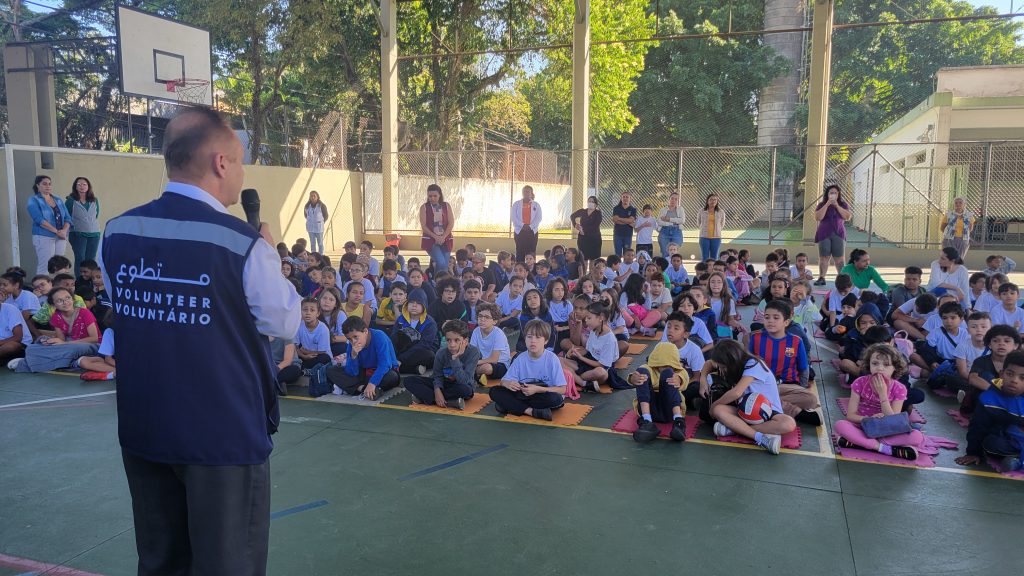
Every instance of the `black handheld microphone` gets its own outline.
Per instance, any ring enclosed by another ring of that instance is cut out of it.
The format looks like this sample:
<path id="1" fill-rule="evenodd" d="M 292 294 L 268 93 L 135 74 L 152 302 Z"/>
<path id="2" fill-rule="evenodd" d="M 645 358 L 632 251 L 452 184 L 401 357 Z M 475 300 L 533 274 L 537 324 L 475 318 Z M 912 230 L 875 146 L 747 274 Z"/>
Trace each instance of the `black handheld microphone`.
<path id="1" fill-rule="evenodd" d="M 257 189 L 244 189 L 241 193 L 241 204 L 246 216 L 248 223 L 254 227 L 258 232 L 260 229 L 260 199 Z"/>

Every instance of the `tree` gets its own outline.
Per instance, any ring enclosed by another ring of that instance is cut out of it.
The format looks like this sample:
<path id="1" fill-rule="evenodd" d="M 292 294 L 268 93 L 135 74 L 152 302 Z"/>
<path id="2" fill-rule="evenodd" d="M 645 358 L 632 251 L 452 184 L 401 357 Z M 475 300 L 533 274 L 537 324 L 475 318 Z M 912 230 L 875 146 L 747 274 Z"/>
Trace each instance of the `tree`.
<path id="1" fill-rule="evenodd" d="M 657 42 L 640 42 L 600 44 L 604 40 L 651 37 L 655 31 L 655 17 L 647 13 L 649 2 L 642 0 L 591 0 L 591 95 L 589 124 L 592 142 L 598 143 L 617 138 L 636 128 L 640 120 L 631 108 L 629 98 L 637 87 L 637 78 L 644 69 L 644 56 Z M 543 52 L 544 68 L 524 82 L 523 90 L 535 114 L 531 121 L 532 143 L 536 146 L 568 150 L 571 144 L 572 49 L 559 49 Z M 547 24 L 546 42 L 554 44 L 571 43 L 575 8 L 574 0 L 542 0 L 538 5 L 541 16 Z"/>
<path id="2" fill-rule="evenodd" d="M 615 145 L 628 146 L 734 145 L 754 143 L 756 135 L 755 121 L 759 91 L 786 69 L 786 62 L 761 42 L 757 35 L 737 37 L 666 41 L 648 52 L 643 70 L 630 101 L 630 107 L 639 117 L 639 126 L 630 134 L 620 139 Z M 762 2 L 749 0 L 726 4 L 716 0 L 673 0 L 662 3 L 663 15 L 659 25 L 661 35 L 717 33 L 728 29 L 731 21 L 732 30 L 759 30 L 763 23 Z"/>
<path id="3" fill-rule="evenodd" d="M 1024 48 L 1018 43 L 1024 24 L 1010 20 L 983 20 L 963 22 L 955 21 L 904 26 L 884 26 L 835 31 L 833 35 L 832 81 L 829 123 L 829 140 L 837 142 L 866 142 L 932 94 L 934 74 L 941 68 L 980 65 L 1015 64 L 1024 62 Z M 881 21 L 892 22 L 902 19 L 997 14 L 993 7 L 973 7 L 969 2 L 945 0 L 911 0 L 900 2 L 898 8 L 891 2 L 875 0 L 850 0 L 837 4 L 835 22 Z"/>

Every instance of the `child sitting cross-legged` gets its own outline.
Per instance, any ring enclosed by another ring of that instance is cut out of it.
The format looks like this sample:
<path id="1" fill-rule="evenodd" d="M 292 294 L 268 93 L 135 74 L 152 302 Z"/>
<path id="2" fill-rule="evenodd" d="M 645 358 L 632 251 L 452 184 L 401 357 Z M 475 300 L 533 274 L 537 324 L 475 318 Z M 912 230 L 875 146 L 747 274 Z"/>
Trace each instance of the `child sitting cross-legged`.
<path id="1" fill-rule="evenodd" d="M 480 351 L 481 357 L 478 362 L 475 371 L 476 375 L 500 380 L 506 373 L 510 362 L 510 347 L 504 332 L 496 327 L 497 321 L 500 317 L 500 309 L 493 303 L 482 301 L 477 306 L 477 326 L 473 331 L 470 343 Z"/>
<path id="2" fill-rule="evenodd" d="M 701 347 L 690 338 L 695 325 L 695 320 L 683 312 L 675 312 L 668 317 L 664 333 L 665 337 L 664 341 L 671 344 L 677 349 L 677 355 L 682 367 L 687 373 L 687 377 L 680 389 L 683 395 L 686 406 L 693 407 L 699 394 L 699 386 L 696 380 L 696 376 L 702 369 L 705 361 Z M 652 379 L 655 373 L 651 373 Z"/>
<path id="3" fill-rule="evenodd" d="M 475 371 L 481 358 L 481 351 L 470 343 L 470 329 L 464 321 L 458 319 L 446 321 L 442 328 L 447 344 L 435 354 L 432 376 L 407 376 L 403 382 L 404 387 L 411 393 L 413 404 L 434 404 L 440 407 L 451 405 L 460 410 L 465 409 L 465 401 L 473 397 L 476 383 Z"/>
<path id="4" fill-rule="evenodd" d="M 600 384 L 608 381 L 615 363 L 619 357 L 618 342 L 609 325 L 610 308 L 600 303 L 591 303 L 587 308 L 585 323 L 590 332 L 585 347 L 574 347 L 566 352 L 565 357 L 560 359 L 562 365 L 574 373 L 575 384 L 582 389 L 600 393 Z"/>
<path id="5" fill-rule="evenodd" d="M 915 343 L 915 353 L 910 356 L 911 362 L 922 368 L 922 376 L 927 377 L 944 363 L 953 362 L 956 348 L 963 343 L 971 340 L 967 332 L 962 326 L 964 311 L 958 302 L 947 302 L 939 307 L 939 315 L 941 319 L 941 327 L 930 332 L 925 340 Z"/>
<path id="6" fill-rule="evenodd" d="M 874 344 L 866 350 L 862 362 L 870 373 L 857 379 L 851 385 L 851 394 L 846 419 L 835 422 L 834 429 L 839 438 L 836 444 L 841 448 L 861 448 L 907 460 L 916 460 L 918 456 L 916 448 L 923 442 L 924 437 L 919 430 L 878 438 L 867 437 L 861 425 L 864 420 L 870 418 L 881 418 L 898 414 L 902 411 L 907 394 L 907 388 L 897 380 L 907 370 L 907 364 L 898 350 L 887 344 Z"/>
<path id="7" fill-rule="evenodd" d="M 964 415 L 971 414 L 974 410 L 981 393 L 990 388 L 1003 370 L 1005 361 L 1009 354 L 1019 349 L 1021 344 L 1021 337 L 1014 327 L 1003 325 L 997 325 L 989 329 L 984 338 L 984 346 L 991 352 L 975 359 L 971 365 L 968 381 L 970 387 L 963 398 L 959 398 L 961 403 L 959 411 Z"/>
<path id="8" fill-rule="evenodd" d="M 524 328 L 527 352 L 517 356 L 502 379 L 501 384 L 490 389 L 489 394 L 499 414 L 526 415 L 542 420 L 552 420 L 552 411 L 561 408 L 564 404 L 564 397 L 566 386 L 565 373 L 557 356 L 552 352 L 544 349 L 551 335 L 551 326 L 539 320 L 531 320 Z"/>
<path id="9" fill-rule="evenodd" d="M 679 350 L 672 343 L 664 342 L 658 344 L 651 353 L 646 364 L 629 376 L 629 382 L 636 390 L 635 410 L 638 414 L 638 428 L 633 434 L 634 441 L 643 443 L 651 441 L 658 436 L 659 430 L 654 422 L 673 424 L 669 436 L 676 441 L 685 441 L 685 407 L 680 390 L 686 387 L 690 376 L 684 369 L 679 358 Z M 684 342 L 694 345 L 684 338 Z"/>
<path id="10" fill-rule="evenodd" d="M 377 329 L 370 329 L 361 317 L 349 317 L 343 324 L 343 331 L 348 343 L 344 364 L 329 367 L 326 372 L 327 378 L 336 387 L 335 394 L 361 395 L 368 399 L 374 399 L 378 391 L 387 391 L 399 385 L 400 377 L 397 370 L 399 365 L 393 345 L 387 334 Z"/>
<path id="11" fill-rule="evenodd" d="M 301 304 L 302 323 L 297 331 L 295 339 L 297 355 L 303 369 L 309 369 L 320 364 L 331 363 L 331 337 L 329 329 L 320 319 L 320 310 L 319 301 L 314 298 L 306 298 Z"/>
<path id="12" fill-rule="evenodd" d="M 1016 351 L 1006 356 L 999 379 L 995 380 L 990 388 L 981 394 L 978 407 L 974 412 L 968 429 L 966 454 L 956 459 L 959 465 L 971 465 L 979 463 L 983 455 L 998 460 L 1003 471 L 1021 471 L 1024 457 L 1024 352 Z"/>
<path id="13" fill-rule="evenodd" d="M 958 397 L 961 402 L 970 388 L 969 380 L 971 368 L 975 360 L 988 352 L 984 341 L 987 333 L 992 327 L 990 316 L 985 312 L 971 312 L 967 317 L 966 322 L 969 339 L 959 344 L 955 350 L 953 359 L 956 370 L 947 374 L 943 377 L 934 379 L 928 382 L 934 389 L 945 388 L 958 391 Z"/>
<path id="14" fill-rule="evenodd" d="M 764 361 L 778 380 L 778 395 L 784 413 L 801 423 L 817 426 L 822 424 L 821 416 L 817 410 L 820 406 L 816 395 L 808 389 L 811 376 L 807 353 L 802 340 L 796 335 L 789 333 L 787 329 L 791 321 L 792 308 L 786 300 L 778 299 L 768 303 L 764 315 L 764 329 L 751 335 L 749 346 L 750 351 Z"/>
<path id="15" fill-rule="evenodd" d="M 723 339 L 715 345 L 699 376 L 700 396 L 710 403 L 710 414 L 716 421 L 713 432 L 720 437 L 724 436 L 739 435 L 750 439 L 773 454 L 778 454 L 781 449 L 781 436 L 794 430 L 797 424 L 793 418 L 783 413 L 776 377 L 762 360 L 746 351 L 740 343 L 731 339 Z M 760 395 L 766 400 L 770 409 L 761 422 L 751 423 L 740 417 L 739 410 L 751 394 Z M 722 382 L 725 391 L 712 397 L 708 378 L 714 373 Z"/>
<path id="16" fill-rule="evenodd" d="M 111 380 L 116 379 L 116 372 L 114 332 L 112 328 L 107 328 L 103 333 L 100 346 L 97 351 L 98 356 L 84 356 L 78 359 L 77 363 L 78 367 L 85 371 L 81 376 L 82 380 L 90 381 Z"/>
<path id="17" fill-rule="evenodd" d="M 396 355 L 400 363 L 400 373 L 405 374 L 425 374 L 428 367 L 432 365 L 433 359 L 440 345 L 440 338 L 437 324 L 427 312 L 427 298 L 422 289 L 413 289 L 410 293 L 403 313 L 398 316 L 391 332 L 391 336 L 395 344 Z"/>
<path id="18" fill-rule="evenodd" d="M 847 332 L 842 339 L 842 348 L 839 355 L 839 363 L 838 367 L 840 371 L 855 378 L 860 376 L 860 360 L 864 351 L 869 346 L 865 342 L 864 336 L 870 328 L 880 325 L 878 319 L 871 310 L 859 309 L 854 318 L 854 329 Z"/>

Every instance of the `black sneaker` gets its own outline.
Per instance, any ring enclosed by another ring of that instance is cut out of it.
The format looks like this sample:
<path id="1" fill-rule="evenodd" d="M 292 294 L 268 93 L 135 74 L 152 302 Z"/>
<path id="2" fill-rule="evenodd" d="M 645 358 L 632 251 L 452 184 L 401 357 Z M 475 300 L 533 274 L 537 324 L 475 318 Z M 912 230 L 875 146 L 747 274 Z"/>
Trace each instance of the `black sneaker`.
<path id="1" fill-rule="evenodd" d="M 548 421 L 552 421 L 553 417 L 551 409 L 543 408 L 539 409 L 533 409 L 533 417 L 539 419 Z"/>
<path id="2" fill-rule="evenodd" d="M 497 403 L 494 404 L 496 412 L 501 416 L 504 416 L 508 414 L 508 411 L 504 409 Z"/>
<path id="3" fill-rule="evenodd" d="M 652 422 L 639 418 L 638 421 L 638 429 L 632 433 L 634 441 L 641 443 L 647 443 L 657 438 L 660 432 L 657 426 Z"/>
<path id="4" fill-rule="evenodd" d="M 856 448 L 858 447 L 844 437 L 839 437 L 836 442 L 836 446 L 843 448 L 847 448 L 849 449 Z"/>
<path id="5" fill-rule="evenodd" d="M 670 431 L 670 439 L 681 442 L 686 440 L 686 426 L 684 418 L 673 419 L 672 427 Z"/>
<path id="6" fill-rule="evenodd" d="M 826 285 L 826 281 L 824 277 L 819 277 L 814 283 L 815 286 L 822 286 Z"/>
<path id="7" fill-rule="evenodd" d="M 892 456 L 909 461 L 915 461 L 918 457 L 917 451 L 913 447 L 907 446 L 892 446 Z"/>

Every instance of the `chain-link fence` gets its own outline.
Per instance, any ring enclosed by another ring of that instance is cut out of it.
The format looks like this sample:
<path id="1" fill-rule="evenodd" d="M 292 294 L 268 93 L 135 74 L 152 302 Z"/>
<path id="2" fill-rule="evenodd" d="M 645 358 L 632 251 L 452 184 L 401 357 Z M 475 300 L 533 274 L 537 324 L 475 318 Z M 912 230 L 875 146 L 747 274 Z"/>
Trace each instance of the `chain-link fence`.
<path id="1" fill-rule="evenodd" d="M 929 248 L 941 245 L 943 214 L 949 210 L 955 197 L 963 197 L 977 220 L 972 232 L 974 246 L 1021 247 L 1024 241 L 1024 142 L 979 142 L 837 145 L 827 147 L 826 182 L 840 185 L 854 212 L 847 231 L 852 245 Z M 629 192 L 637 209 L 650 204 L 655 212 L 667 205 L 669 195 L 678 191 L 685 214 L 684 239 L 696 239 L 698 215 L 710 193 L 718 196 L 727 216 L 723 237 L 726 241 L 753 244 L 786 244 L 803 240 L 805 219 L 813 217 L 813 204 L 821 193 L 814 191 L 811 209 L 804 211 L 805 193 L 799 182 L 807 150 L 799 147 L 751 146 L 718 148 L 591 150 L 588 195 L 596 195 L 606 216 L 624 192 Z M 437 182 L 456 213 L 456 235 L 511 236 L 510 208 L 524 185 L 531 185 L 544 211 L 541 234 L 569 237 L 568 217 L 575 209 L 570 189 L 570 152 L 491 150 L 483 151 L 398 153 L 398 194 L 392 203 L 392 233 L 415 233 L 419 231 L 418 208 L 424 201 L 426 185 Z M 363 157 L 365 231 L 384 233 L 380 154 Z M 603 228 L 609 236 L 612 222 L 606 217 Z"/>

